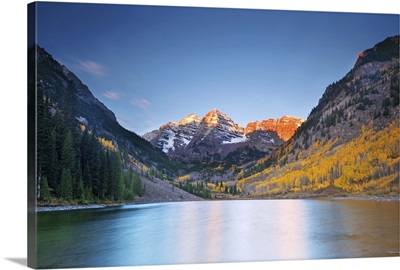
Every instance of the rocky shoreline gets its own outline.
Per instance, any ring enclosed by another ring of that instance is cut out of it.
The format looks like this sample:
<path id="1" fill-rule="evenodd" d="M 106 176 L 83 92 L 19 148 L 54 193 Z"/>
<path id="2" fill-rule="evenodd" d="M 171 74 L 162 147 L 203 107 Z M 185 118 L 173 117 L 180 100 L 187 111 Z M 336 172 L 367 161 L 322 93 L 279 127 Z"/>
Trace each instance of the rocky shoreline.
<path id="1" fill-rule="evenodd" d="M 191 201 L 191 200 L 169 200 L 165 201 L 159 200 L 147 200 L 143 198 L 133 202 L 126 202 L 106 204 L 98 204 L 76 205 L 64 205 L 42 206 L 36 206 L 36 212 L 62 211 L 72 210 L 95 209 L 120 206 L 127 205 L 133 205 L 150 204 L 159 203 L 178 202 Z M 373 196 L 369 197 L 363 196 L 358 197 L 356 196 L 342 196 L 338 197 L 318 197 L 290 198 L 293 199 L 303 199 L 326 200 L 348 200 L 363 201 L 361 200 L 370 201 L 400 201 L 400 197 L 385 197 Z M 262 200 L 287 199 L 289 198 L 252 198 L 255 200 Z M 243 200 L 243 198 L 238 198 L 238 200 Z M 199 200 L 192 200 L 195 201 Z"/>
<path id="2" fill-rule="evenodd" d="M 91 204 L 89 205 L 66 205 L 46 206 L 37 206 L 36 208 L 36 212 L 42 212 L 57 211 L 74 210 L 89 209 L 93 209 L 102 208 L 106 207 L 106 205 L 100 204 Z"/>
<path id="3" fill-rule="evenodd" d="M 350 197 L 338 197 L 328 198 L 326 199 L 337 200 L 360 200 L 377 201 L 400 201 L 400 197 L 382 197 L 376 196 L 366 197 L 348 196 Z"/>
<path id="4" fill-rule="evenodd" d="M 58 205 L 44 206 L 40 205 L 36 206 L 36 212 L 40 212 L 61 211 L 77 210 L 92 209 L 97 209 L 109 207 L 115 207 L 127 205 L 137 205 L 150 204 L 159 203 L 178 202 L 189 201 L 187 200 L 166 201 L 154 200 L 149 201 L 141 200 L 140 201 L 128 202 L 115 203 L 107 204 L 96 204 L 74 205 Z"/>

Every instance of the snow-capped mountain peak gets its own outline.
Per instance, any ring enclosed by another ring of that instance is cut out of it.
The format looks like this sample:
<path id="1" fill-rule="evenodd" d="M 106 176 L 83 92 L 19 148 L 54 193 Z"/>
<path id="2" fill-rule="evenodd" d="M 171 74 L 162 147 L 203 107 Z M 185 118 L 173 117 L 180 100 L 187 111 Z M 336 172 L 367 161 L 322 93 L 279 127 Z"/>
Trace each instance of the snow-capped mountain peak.
<path id="1" fill-rule="evenodd" d="M 162 130 L 168 127 L 174 126 L 178 126 L 178 123 L 174 122 L 167 122 L 167 123 L 161 126 L 160 129 L 161 130 Z"/>
<path id="2" fill-rule="evenodd" d="M 223 113 L 216 109 L 213 109 L 213 110 L 207 113 L 203 118 L 204 124 L 205 122 L 207 126 L 218 126 L 221 120 L 219 120 L 224 118 L 227 119 L 229 118 Z M 230 118 L 229 119 L 230 121 Z"/>
<path id="3" fill-rule="evenodd" d="M 249 123 L 246 129 L 235 123 L 228 115 L 217 109 L 213 109 L 200 119 L 196 114 L 190 114 L 183 118 L 178 122 L 169 122 L 158 129 L 146 134 L 142 137 L 149 141 L 155 146 L 172 157 L 186 161 L 203 161 L 222 160 L 235 151 L 242 156 L 246 156 L 246 153 L 264 155 L 270 152 L 283 142 L 280 135 L 281 130 L 276 127 L 281 122 L 284 127 L 285 135 L 290 136 L 289 132 L 293 129 L 297 129 L 298 125 L 292 126 L 293 118 L 285 116 L 281 119 L 276 120 L 272 119 L 266 121 Z M 249 160 L 245 158 L 242 160 Z"/>
<path id="4" fill-rule="evenodd" d="M 201 121 L 201 119 L 196 115 L 192 113 L 185 117 L 180 120 L 178 124 L 180 126 L 184 126 L 191 123 L 199 124 Z"/>
<path id="5" fill-rule="evenodd" d="M 231 132 L 239 133 L 243 133 L 245 129 L 238 124 L 234 123 L 232 119 L 224 113 L 216 109 L 213 109 L 213 110 L 207 113 L 203 118 L 201 122 L 205 124 L 206 126 L 211 127 L 220 127 Z"/>

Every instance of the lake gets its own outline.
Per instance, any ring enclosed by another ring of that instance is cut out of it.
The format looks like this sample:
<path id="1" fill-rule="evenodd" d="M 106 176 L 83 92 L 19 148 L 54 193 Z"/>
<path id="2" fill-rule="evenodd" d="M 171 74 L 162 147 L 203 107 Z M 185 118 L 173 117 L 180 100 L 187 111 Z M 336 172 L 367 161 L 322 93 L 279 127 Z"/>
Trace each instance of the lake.
<path id="1" fill-rule="evenodd" d="M 246 200 L 242 201 L 211 201 L 167 203 L 113 207 L 97 209 L 45 212 L 38 212 L 38 268 L 65 268 L 170 264 L 217 262 L 233 262 L 304 259 L 399 256 L 399 201 L 337 200 Z"/>

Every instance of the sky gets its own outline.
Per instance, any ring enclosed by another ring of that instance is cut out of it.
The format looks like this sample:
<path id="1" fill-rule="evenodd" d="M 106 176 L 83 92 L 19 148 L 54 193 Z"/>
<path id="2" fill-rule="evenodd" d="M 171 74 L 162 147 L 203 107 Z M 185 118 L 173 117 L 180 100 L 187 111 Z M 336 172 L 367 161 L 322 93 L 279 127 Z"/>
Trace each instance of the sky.
<path id="1" fill-rule="evenodd" d="M 353 66 L 359 53 L 373 46 L 387 37 L 399 34 L 399 15 L 355 13 L 291 11 L 222 8 L 202 8 L 99 4 L 39 3 L 37 10 L 37 42 L 58 61 L 78 76 L 97 98 L 113 111 L 122 126 L 141 135 L 171 121 L 177 121 L 193 112 L 200 117 L 216 107 L 242 126 L 253 121 L 290 115 L 306 119 L 312 108 L 316 106 L 328 85 L 341 79 Z"/>

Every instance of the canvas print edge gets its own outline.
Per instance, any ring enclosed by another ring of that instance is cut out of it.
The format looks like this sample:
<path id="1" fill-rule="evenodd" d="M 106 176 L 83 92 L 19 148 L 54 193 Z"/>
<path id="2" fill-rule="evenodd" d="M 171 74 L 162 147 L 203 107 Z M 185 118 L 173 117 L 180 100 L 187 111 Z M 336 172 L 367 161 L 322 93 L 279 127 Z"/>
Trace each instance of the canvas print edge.
<path id="1" fill-rule="evenodd" d="M 29 180 L 28 186 L 30 193 L 29 192 L 28 209 L 28 220 L 29 224 L 36 224 L 36 223 L 35 210 L 32 214 L 32 209 L 35 209 L 36 205 L 36 194 L 35 190 L 36 182 L 35 160 L 29 159 L 29 157 L 35 157 L 36 152 L 35 149 L 35 134 L 32 134 L 32 129 L 35 130 L 36 126 L 36 121 L 35 114 L 29 112 L 35 112 L 36 107 L 31 105 L 36 103 L 34 102 L 35 96 L 32 98 L 31 94 L 36 92 L 33 86 L 34 91 L 33 91 L 28 79 L 28 133 L 29 131 L 28 138 L 29 145 L 28 154 L 28 178 L 34 181 Z M 30 238 L 28 240 L 28 254 L 35 254 L 36 250 L 35 247 L 36 239 L 36 235 L 29 232 L 28 234 Z M 28 77 L 29 79 L 29 74 L 35 74 L 36 68 L 32 65 L 28 63 Z M 28 255 L 29 260 L 28 261 L 30 266 L 33 268 L 36 262 L 32 257 Z M 27 227 L 31 229 L 31 226 Z"/>

